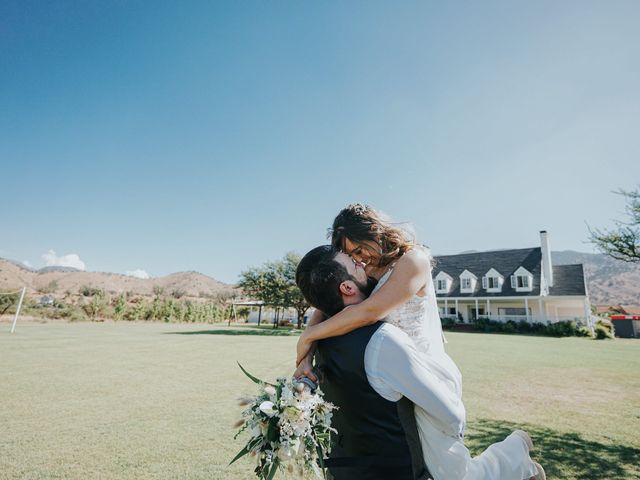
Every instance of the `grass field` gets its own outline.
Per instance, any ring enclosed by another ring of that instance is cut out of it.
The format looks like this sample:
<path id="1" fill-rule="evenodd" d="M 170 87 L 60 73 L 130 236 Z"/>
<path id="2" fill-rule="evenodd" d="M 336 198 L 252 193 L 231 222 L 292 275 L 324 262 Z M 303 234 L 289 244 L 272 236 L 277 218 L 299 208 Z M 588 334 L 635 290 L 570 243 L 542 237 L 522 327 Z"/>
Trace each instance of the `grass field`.
<path id="1" fill-rule="evenodd" d="M 242 446 L 240 439 L 234 441 L 232 425 L 240 413 L 234 398 L 255 388 L 236 366 L 237 360 L 259 377 L 270 379 L 292 372 L 295 335 L 271 335 L 271 330 L 256 330 L 245 326 L 105 323 L 22 323 L 12 336 L 7 322 L 0 323 L 0 479 L 247 479 L 252 477 L 250 460 L 242 460 L 228 468 L 228 462 Z M 448 349 L 464 374 L 464 396 L 469 422 L 467 444 L 477 453 L 515 428 L 527 428 L 537 446 L 534 456 L 545 466 L 550 479 L 640 479 L 640 340 L 595 341 L 575 338 L 556 339 L 537 337 L 450 333 Z"/>

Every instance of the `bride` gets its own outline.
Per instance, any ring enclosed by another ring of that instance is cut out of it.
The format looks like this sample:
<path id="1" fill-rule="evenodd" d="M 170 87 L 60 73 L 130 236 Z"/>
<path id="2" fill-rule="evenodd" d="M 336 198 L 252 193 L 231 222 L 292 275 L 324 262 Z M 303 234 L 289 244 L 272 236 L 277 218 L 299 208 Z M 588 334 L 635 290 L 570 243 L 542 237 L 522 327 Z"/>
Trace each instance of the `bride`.
<path id="1" fill-rule="evenodd" d="M 438 366 L 433 371 L 457 398 L 461 400 L 461 374 L 454 362 L 445 352 L 442 331 L 431 273 L 431 258 L 428 250 L 410 241 L 402 230 L 382 219 L 381 215 L 369 206 L 357 204 L 344 208 L 334 220 L 332 230 L 332 245 L 350 256 L 356 262 L 364 264 L 368 276 L 378 279 L 378 283 L 371 296 L 360 304 L 348 307 L 328 320 L 317 310 L 298 342 L 297 377 L 310 371 L 315 341 L 344 334 L 382 319 L 395 325 L 407 333 L 421 354 L 429 356 L 430 364 Z M 502 441 L 492 445 L 475 458 L 471 456 L 461 437 L 452 437 L 442 432 L 423 409 L 416 406 L 414 411 L 426 464 L 435 480 L 542 480 L 546 478 L 543 468 L 529 457 L 529 451 L 533 446 L 528 433 L 516 430 Z"/>

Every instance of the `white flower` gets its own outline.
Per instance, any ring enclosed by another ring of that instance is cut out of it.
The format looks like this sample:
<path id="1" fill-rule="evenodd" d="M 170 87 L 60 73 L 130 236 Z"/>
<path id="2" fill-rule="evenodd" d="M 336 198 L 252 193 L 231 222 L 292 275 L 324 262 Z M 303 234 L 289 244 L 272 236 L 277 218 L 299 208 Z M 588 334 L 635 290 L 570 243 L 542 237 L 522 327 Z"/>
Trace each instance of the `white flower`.
<path id="1" fill-rule="evenodd" d="M 268 394 L 271 398 L 272 397 L 276 395 L 276 390 L 272 385 L 268 385 L 264 388 L 264 392 Z"/>
<path id="2" fill-rule="evenodd" d="M 273 402 L 269 401 L 265 401 L 260 404 L 259 409 L 265 414 L 270 417 L 273 417 L 277 412 L 277 411 Z"/>
<path id="3" fill-rule="evenodd" d="M 281 461 L 286 462 L 292 460 L 295 456 L 297 452 L 298 451 L 289 446 L 281 446 L 278 450 L 278 457 Z"/>

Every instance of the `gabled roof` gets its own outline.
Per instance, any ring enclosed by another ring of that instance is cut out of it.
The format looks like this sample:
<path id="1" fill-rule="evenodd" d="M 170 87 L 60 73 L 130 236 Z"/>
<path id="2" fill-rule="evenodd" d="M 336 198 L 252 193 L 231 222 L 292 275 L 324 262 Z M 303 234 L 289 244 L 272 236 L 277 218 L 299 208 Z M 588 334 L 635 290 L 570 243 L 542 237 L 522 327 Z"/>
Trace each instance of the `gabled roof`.
<path id="1" fill-rule="evenodd" d="M 492 266 L 492 268 L 484 274 L 487 276 L 498 276 L 504 278 L 504 275 L 502 274 L 494 268 Z"/>
<path id="2" fill-rule="evenodd" d="M 436 262 L 433 272 L 434 277 L 442 270 L 454 278 L 449 293 L 438 293 L 437 297 L 473 297 L 479 295 L 485 297 L 530 296 L 536 296 L 540 294 L 541 261 L 541 247 L 534 248 L 479 252 L 455 255 L 439 256 L 434 257 Z M 501 292 L 488 292 L 484 289 L 476 289 L 474 293 L 461 293 L 459 277 L 464 270 L 468 270 L 479 278 L 492 268 L 500 272 L 507 280 L 521 265 L 534 276 L 532 292 L 516 292 L 510 285 L 510 281 L 505 281 Z M 554 266 L 554 276 L 556 271 Z"/>
<path id="3" fill-rule="evenodd" d="M 583 264 L 575 264 L 573 265 L 565 265 L 553 266 L 554 286 L 549 289 L 549 295 L 586 295 L 586 290 L 584 277 Z"/>
<path id="4" fill-rule="evenodd" d="M 533 272 L 531 272 L 524 267 L 522 266 L 521 266 L 514 272 L 513 272 L 515 275 L 520 276 L 525 276 L 530 274 Z"/>
<path id="5" fill-rule="evenodd" d="M 450 275 L 443 271 L 441 271 L 435 276 L 433 277 L 436 279 L 441 279 L 442 277 L 446 278 L 450 280 L 452 280 L 452 278 Z"/>
<path id="6" fill-rule="evenodd" d="M 467 269 L 466 269 L 458 276 L 465 278 L 472 278 L 476 280 L 479 277 L 472 272 Z"/>

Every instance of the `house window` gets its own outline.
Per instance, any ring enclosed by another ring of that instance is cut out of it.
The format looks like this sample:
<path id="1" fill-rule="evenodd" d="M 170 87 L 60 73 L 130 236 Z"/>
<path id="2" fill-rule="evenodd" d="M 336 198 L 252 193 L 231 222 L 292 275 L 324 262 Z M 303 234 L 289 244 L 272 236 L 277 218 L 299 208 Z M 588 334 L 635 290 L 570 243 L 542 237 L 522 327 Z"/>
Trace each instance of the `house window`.
<path id="1" fill-rule="evenodd" d="M 498 277 L 488 277 L 488 284 L 487 284 L 489 289 L 495 289 L 500 287 Z"/>
<path id="2" fill-rule="evenodd" d="M 464 290 L 471 290 L 472 287 L 471 280 L 470 278 L 462 278 L 461 281 L 461 288 Z"/>
<path id="3" fill-rule="evenodd" d="M 516 282 L 517 288 L 528 288 L 530 287 L 529 280 L 529 276 L 519 275 L 516 278 Z"/>
<path id="4" fill-rule="evenodd" d="M 446 291 L 447 289 L 447 281 L 444 279 L 441 279 L 437 280 L 437 290 L 442 291 Z"/>
<path id="5" fill-rule="evenodd" d="M 498 315 L 503 316 L 522 316 L 531 315 L 531 310 L 529 307 L 528 311 L 524 308 L 506 307 L 508 308 L 498 308 Z"/>

